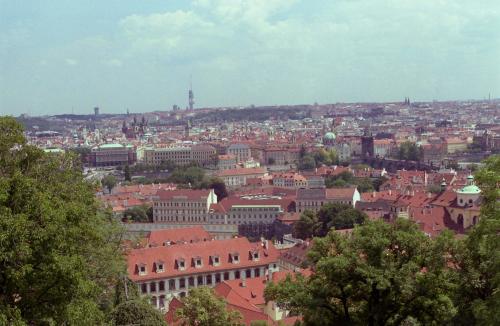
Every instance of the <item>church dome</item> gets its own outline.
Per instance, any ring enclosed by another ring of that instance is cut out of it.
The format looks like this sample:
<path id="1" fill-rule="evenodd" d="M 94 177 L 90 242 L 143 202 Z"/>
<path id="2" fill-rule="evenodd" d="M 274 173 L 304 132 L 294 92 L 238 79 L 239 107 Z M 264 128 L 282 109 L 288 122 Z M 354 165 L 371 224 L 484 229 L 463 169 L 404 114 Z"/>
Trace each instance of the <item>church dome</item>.
<path id="1" fill-rule="evenodd" d="M 481 192 L 480 188 L 475 185 L 474 182 L 474 177 L 471 175 L 470 174 L 467 178 L 467 185 L 457 191 L 460 194 L 478 194 Z"/>
<path id="2" fill-rule="evenodd" d="M 336 135 L 332 132 L 327 132 L 326 134 L 325 132 L 324 139 L 327 140 L 334 140 L 336 139 Z"/>

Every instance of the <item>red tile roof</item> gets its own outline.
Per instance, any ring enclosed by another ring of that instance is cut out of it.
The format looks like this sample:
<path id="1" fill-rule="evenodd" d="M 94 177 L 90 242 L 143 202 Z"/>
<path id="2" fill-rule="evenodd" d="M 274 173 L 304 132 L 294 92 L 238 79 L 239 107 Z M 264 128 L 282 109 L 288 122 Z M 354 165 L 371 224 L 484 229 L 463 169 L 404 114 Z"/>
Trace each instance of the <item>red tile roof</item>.
<path id="1" fill-rule="evenodd" d="M 216 174 L 219 176 L 226 176 L 241 175 L 245 175 L 264 174 L 268 171 L 264 168 L 258 167 L 254 167 L 256 168 L 247 168 L 229 169 L 221 171 Z"/>
<path id="2" fill-rule="evenodd" d="M 216 240 L 171 246 L 164 246 L 130 250 L 127 257 L 128 273 L 131 280 L 136 282 L 185 275 L 185 276 L 212 271 L 223 271 L 238 268 L 242 268 L 266 265 L 277 262 L 279 253 L 272 243 L 268 242 L 268 249 L 264 248 L 261 243 L 250 243 L 247 238 L 234 238 L 236 239 Z M 159 261 L 163 262 L 165 271 L 161 273 L 157 273 L 154 269 L 155 265 Z M 239 263 L 235 264 L 231 262 L 231 255 L 235 253 L 239 253 Z M 139 275 L 138 269 L 143 263 L 146 267 L 147 275 Z M 250 254 L 253 251 L 259 251 L 259 260 L 255 261 L 251 259 Z M 185 264 L 185 268 L 182 270 L 178 268 L 177 263 L 178 259 L 184 259 Z M 199 257 L 202 259 L 202 267 L 194 267 L 194 260 Z M 212 256 L 219 256 L 220 263 L 216 267 L 212 263 Z"/>
<path id="3" fill-rule="evenodd" d="M 174 229 L 166 229 L 154 230 L 149 233 L 148 237 L 148 245 L 152 247 L 159 246 L 163 246 L 165 242 L 169 242 L 172 244 L 199 242 L 211 240 L 214 238 L 202 227 L 198 226 L 196 227 L 190 227 Z"/>
<path id="4" fill-rule="evenodd" d="M 201 190 L 183 189 L 177 190 L 159 190 L 157 194 L 160 200 L 171 200 L 177 198 L 181 199 L 194 200 L 203 200 L 207 198 L 212 190 L 204 190 L 206 189 Z"/>

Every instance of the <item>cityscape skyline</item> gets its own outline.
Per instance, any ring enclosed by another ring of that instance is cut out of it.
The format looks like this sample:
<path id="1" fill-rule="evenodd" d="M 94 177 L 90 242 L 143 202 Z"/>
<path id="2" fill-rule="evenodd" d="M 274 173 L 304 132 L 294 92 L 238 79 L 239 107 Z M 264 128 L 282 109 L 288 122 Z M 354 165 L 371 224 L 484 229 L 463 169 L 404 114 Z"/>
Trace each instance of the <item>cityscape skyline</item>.
<path id="1" fill-rule="evenodd" d="M 72 113 L 87 114 L 97 105 L 103 113 L 142 112 L 171 109 L 174 104 L 183 109 L 189 105 L 187 93 L 192 75 L 197 107 L 281 105 L 348 102 L 392 102 L 408 97 L 415 101 L 484 99 L 497 98 L 500 91 L 500 44 L 498 38 L 500 5 L 493 1 L 462 2 L 448 1 L 341 1 L 335 2 L 305 1 L 199 1 L 186 3 L 179 1 L 149 1 L 145 4 L 90 1 L 85 3 L 54 1 L 49 4 L 37 1 L 9 2 L 0 0 L 0 113 L 17 115 L 25 113 L 32 115 Z"/>

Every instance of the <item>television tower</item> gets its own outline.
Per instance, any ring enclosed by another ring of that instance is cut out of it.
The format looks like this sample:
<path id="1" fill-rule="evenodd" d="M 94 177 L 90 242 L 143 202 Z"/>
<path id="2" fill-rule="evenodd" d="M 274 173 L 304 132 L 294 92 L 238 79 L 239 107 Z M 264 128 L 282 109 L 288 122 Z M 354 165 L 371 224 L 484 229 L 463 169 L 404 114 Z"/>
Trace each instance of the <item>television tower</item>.
<path id="1" fill-rule="evenodd" d="M 194 106 L 194 94 L 192 88 L 192 81 L 190 77 L 190 86 L 188 94 L 188 98 L 189 110 L 193 110 Z"/>

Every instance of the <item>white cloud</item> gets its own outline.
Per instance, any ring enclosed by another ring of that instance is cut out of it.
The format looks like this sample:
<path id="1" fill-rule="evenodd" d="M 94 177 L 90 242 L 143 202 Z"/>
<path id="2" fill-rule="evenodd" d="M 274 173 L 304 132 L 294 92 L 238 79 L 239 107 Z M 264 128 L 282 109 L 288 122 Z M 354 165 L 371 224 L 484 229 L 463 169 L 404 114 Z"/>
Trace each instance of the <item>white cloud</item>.
<path id="1" fill-rule="evenodd" d="M 71 58 L 68 58 L 64 59 L 65 64 L 70 66 L 74 66 L 78 64 L 78 60 Z"/>

